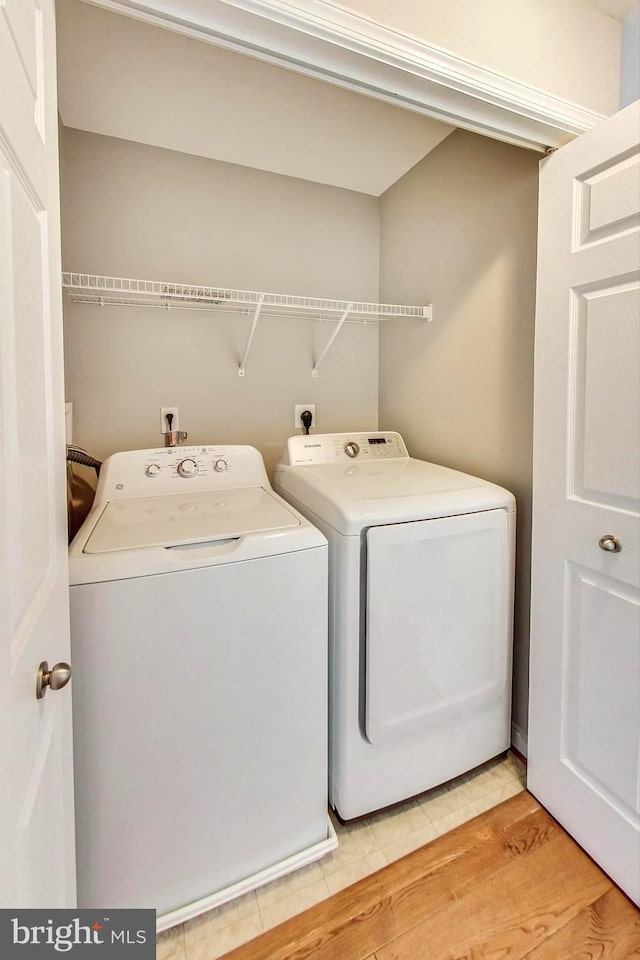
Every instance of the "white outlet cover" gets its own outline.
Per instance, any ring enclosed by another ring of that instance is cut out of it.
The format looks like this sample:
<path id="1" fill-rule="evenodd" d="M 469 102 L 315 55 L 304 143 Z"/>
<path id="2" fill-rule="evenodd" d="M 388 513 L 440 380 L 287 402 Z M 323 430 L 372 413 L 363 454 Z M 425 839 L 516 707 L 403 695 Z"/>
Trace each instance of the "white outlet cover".
<path id="1" fill-rule="evenodd" d="M 315 404 L 308 403 L 296 404 L 294 407 L 294 428 L 301 431 L 303 427 L 300 417 L 305 410 L 309 410 L 312 415 L 311 427 L 315 427 L 316 423 Z"/>

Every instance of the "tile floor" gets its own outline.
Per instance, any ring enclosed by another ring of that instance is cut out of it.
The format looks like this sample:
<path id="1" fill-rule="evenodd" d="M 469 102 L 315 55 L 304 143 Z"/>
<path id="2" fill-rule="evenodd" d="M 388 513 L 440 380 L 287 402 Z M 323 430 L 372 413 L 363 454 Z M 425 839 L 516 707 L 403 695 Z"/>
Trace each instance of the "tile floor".
<path id="1" fill-rule="evenodd" d="M 160 935 L 157 941 L 157 960 L 215 960 L 234 948 L 390 863 L 523 790 L 525 785 L 525 767 L 511 752 L 504 757 L 488 763 L 446 786 L 431 791 L 394 809 L 345 826 L 334 820 L 340 847 L 322 860 Z"/>

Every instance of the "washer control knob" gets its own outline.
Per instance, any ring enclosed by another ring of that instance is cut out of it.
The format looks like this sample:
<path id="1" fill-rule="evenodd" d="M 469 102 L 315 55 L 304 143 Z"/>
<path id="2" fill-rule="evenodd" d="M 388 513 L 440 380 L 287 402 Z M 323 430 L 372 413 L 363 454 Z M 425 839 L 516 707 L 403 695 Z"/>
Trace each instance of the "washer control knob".
<path id="1" fill-rule="evenodd" d="M 177 464 L 177 471 L 179 475 L 185 478 L 189 478 L 195 476 L 198 472 L 198 466 L 195 460 L 191 459 L 186 459 Z"/>
<path id="2" fill-rule="evenodd" d="M 228 462 L 223 459 L 217 459 L 214 464 L 214 470 L 217 472 L 222 472 L 226 471 L 229 467 Z"/>
<path id="3" fill-rule="evenodd" d="M 359 445 L 354 441 L 350 441 L 345 444 L 344 449 L 345 453 L 351 458 L 354 458 L 358 456 L 360 449 Z"/>
<path id="4" fill-rule="evenodd" d="M 157 477 L 160 473 L 161 469 L 159 464 L 155 463 L 151 463 L 153 464 L 148 465 L 145 472 L 148 477 Z"/>

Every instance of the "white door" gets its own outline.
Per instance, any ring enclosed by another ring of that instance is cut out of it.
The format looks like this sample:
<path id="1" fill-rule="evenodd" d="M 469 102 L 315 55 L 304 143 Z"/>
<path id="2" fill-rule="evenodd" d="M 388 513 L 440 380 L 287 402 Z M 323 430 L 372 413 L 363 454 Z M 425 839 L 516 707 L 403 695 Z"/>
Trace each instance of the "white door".
<path id="1" fill-rule="evenodd" d="M 0 440 L 2 455 L 0 474 L 0 839 L 0 907 L 74 906 L 75 893 L 70 686 L 36 700 L 36 674 L 40 661 L 68 661 L 69 643 L 65 495 L 64 425 L 54 12 L 52 0 L 1 0 L 0 7 Z"/>
<path id="2" fill-rule="evenodd" d="M 541 166 L 534 432 L 534 489 L 529 768 L 529 788 L 606 871 L 637 902 L 640 898 L 639 760 L 640 734 L 640 461 L 638 448 L 640 436 L 640 106 L 637 102 L 545 160 Z"/>

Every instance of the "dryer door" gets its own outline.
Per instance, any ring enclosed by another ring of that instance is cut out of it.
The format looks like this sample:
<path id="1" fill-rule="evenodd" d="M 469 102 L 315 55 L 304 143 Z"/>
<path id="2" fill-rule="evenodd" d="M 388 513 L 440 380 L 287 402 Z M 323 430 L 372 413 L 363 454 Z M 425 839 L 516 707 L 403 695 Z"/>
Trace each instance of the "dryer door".
<path id="1" fill-rule="evenodd" d="M 511 670 L 512 570 L 507 513 L 501 509 L 479 513 L 370 528 L 367 532 L 366 696 L 366 735 L 372 744 L 390 743 L 452 721 L 473 722 L 474 715 L 506 696 L 508 711 Z"/>

